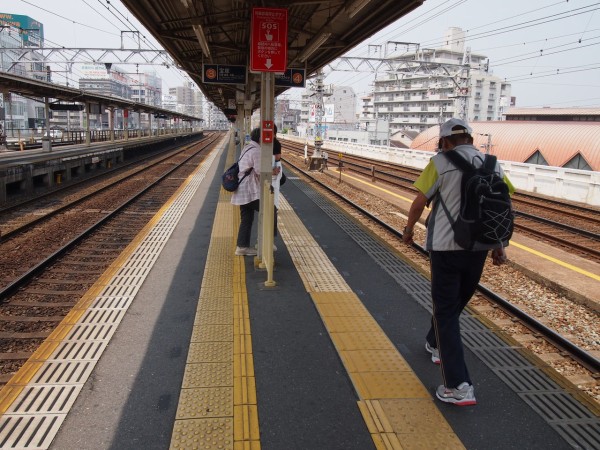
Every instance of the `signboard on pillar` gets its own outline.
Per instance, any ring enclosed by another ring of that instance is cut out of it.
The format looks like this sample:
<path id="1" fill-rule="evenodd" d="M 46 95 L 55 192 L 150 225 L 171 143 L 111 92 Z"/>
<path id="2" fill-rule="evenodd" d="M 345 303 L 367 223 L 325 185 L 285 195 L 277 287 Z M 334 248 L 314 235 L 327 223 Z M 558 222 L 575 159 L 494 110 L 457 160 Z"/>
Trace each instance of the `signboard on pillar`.
<path id="1" fill-rule="evenodd" d="M 282 74 L 275 75 L 275 86 L 292 87 L 296 87 L 305 88 L 305 69 L 292 68 L 288 69 Z"/>
<path id="2" fill-rule="evenodd" d="M 246 66 L 232 65 L 203 64 L 202 82 L 206 84 L 216 83 L 217 84 L 247 84 L 247 70 Z"/>
<path id="3" fill-rule="evenodd" d="M 269 120 L 265 120 L 264 119 L 262 128 L 261 137 L 262 142 L 267 143 L 272 143 L 273 141 L 273 121 Z"/>
<path id="4" fill-rule="evenodd" d="M 286 71 L 287 55 L 287 9 L 283 8 L 252 8 L 251 35 L 251 47 L 250 70 L 254 72 L 273 72 L 282 73 Z"/>

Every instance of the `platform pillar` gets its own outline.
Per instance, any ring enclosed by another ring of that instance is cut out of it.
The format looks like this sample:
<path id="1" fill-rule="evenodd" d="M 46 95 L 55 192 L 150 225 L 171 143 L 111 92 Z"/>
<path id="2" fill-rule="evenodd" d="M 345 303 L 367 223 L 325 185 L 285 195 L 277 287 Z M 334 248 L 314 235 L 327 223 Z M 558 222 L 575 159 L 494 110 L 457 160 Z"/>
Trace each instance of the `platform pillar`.
<path id="1" fill-rule="evenodd" d="M 273 279 L 274 256 L 273 252 L 274 230 L 274 197 L 271 191 L 274 164 L 273 149 L 273 130 L 274 90 L 275 74 L 270 72 L 261 72 L 261 164 L 260 173 L 261 191 L 259 221 L 259 244 L 258 257 L 260 261 L 260 267 L 267 269 L 267 279 L 264 286 L 271 287 L 276 285 Z"/>
<path id="2" fill-rule="evenodd" d="M 45 97 L 45 114 L 46 122 L 45 135 L 42 139 L 42 148 L 44 152 L 52 152 L 52 144 L 49 131 L 50 130 L 49 115 L 50 110 L 49 109 L 49 101 L 48 97 Z"/>

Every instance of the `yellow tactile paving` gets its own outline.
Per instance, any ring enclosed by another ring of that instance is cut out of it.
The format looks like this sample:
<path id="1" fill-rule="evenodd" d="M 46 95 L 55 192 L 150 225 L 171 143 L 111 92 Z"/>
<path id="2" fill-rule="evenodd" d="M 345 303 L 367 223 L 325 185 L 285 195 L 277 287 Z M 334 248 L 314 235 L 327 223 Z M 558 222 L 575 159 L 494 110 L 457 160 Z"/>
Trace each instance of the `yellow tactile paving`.
<path id="1" fill-rule="evenodd" d="M 377 334 L 366 332 L 347 332 L 343 333 L 329 333 L 338 351 L 351 350 L 395 350 L 394 346 L 385 335 L 377 333 Z"/>
<path id="2" fill-rule="evenodd" d="M 377 449 L 413 449 L 464 448 L 435 405 L 429 393 L 385 334 L 344 280 L 286 201 L 282 197 L 279 212 L 279 229 L 306 288 L 316 306 L 346 369 L 359 397 L 358 406 Z M 414 409 L 416 417 L 408 419 Z"/>
<path id="3" fill-rule="evenodd" d="M 234 256 L 235 243 L 234 236 L 239 224 L 239 215 L 230 203 L 230 194 L 221 191 L 214 222 L 188 356 L 184 378 L 171 443 L 171 449 L 201 449 L 260 450 L 258 415 L 248 303 L 245 282 L 245 267 L 243 258 Z M 232 162 L 233 156 L 231 151 L 227 159 Z"/>

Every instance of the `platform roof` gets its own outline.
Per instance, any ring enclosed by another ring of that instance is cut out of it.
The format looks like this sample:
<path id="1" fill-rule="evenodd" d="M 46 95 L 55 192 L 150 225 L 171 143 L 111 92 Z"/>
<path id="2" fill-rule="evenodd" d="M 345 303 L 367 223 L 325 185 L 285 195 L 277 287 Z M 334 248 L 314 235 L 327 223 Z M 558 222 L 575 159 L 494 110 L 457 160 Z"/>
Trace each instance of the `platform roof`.
<path id="1" fill-rule="evenodd" d="M 297 0 L 293 1 L 277 0 L 121 0 L 124 4 L 172 56 L 182 70 L 186 71 L 197 84 L 208 99 L 224 112 L 235 98 L 238 91 L 244 92 L 244 86 L 202 84 L 202 63 L 210 64 L 249 66 L 250 54 L 251 16 L 253 7 L 270 8 L 284 8 L 288 10 L 287 68 L 305 68 L 307 78 L 372 35 L 422 4 L 424 0 Z M 260 106 L 259 82 L 252 86 L 253 110 Z M 302 52 L 320 40 L 324 40 L 314 52 Z M 288 88 L 276 87 L 275 96 Z"/>
<path id="2" fill-rule="evenodd" d="M 0 73 L 0 92 L 7 91 L 38 100 L 43 102 L 44 97 L 66 102 L 85 103 L 99 104 L 108 108 L 111 107 L 126 109 L 138 112 L 163 114 L 168 117 L 176 117 L 184 120 L 197 121 L 203 121 L 203 119 L 187 115 L 146 104 L 138 103 L 119 97 L 113 97 L 94 94 L 75 88 L 66 87 L 52 83 L 5 73 Z"/>

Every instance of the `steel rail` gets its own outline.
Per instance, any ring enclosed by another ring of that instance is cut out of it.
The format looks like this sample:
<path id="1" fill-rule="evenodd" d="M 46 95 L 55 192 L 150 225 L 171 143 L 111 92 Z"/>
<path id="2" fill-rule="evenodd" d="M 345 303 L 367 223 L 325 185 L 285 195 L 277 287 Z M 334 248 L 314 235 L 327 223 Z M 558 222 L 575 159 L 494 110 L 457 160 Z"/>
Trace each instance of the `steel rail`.
<path id="1" fill-rule="evenodd" d="M 571 357 L 593 373 L 596 374 L 600 373 L 600 360 L 596 358 L 588 352 L 557 333 L 508 301 L 480 283 L 477 289 L 491 301 L 499 306 L 522 322 L 531 330 L 538 333 L 551 343 L 556 347 L 569 353 Z M 399 238 L 402 239 L 402 233 L 361 207 L 315 178 L 306 173 L 303 169 L 282 158 L 285 162 L 298 171 L 308 177 L 314 182 L 364 215 Z M 414 243 L 410 246 L 428 258 L 428 252 L 420 245 Z"/>
<path id="2" fill-rule="evenodd" d="M 208 147 L 213 141 L 211 141 L 179 164 L 171 168 L 149 185 L 144 188 L 117 207 L 114 210 L 92 225 L 52 254 L 27 271 L 0 290 L 0 303 L 4 302 L 6 298 L 13 294 L 22 287 L 28 283 L 30 279 L 36 276 L 44 270 L 59 258 L 85 239 L 94 231 L 102 226 L 121 212 L 128 206 L 170 175 L 173 172 L 186 164 L 193 158 Z"/>
<path id="3" fill-rule="evenodd" d="M 0 243 L 5 242 L 17 235 L 24 232 L 45 221 L 91 198 L 96 195 L 117 185 L 125 181 L 128 178 L 123 178 L 75 200 L 43 215 L 19 227 L 4 233 L 0 236 Z M 10 209 L 13 210 L 43 199 L 50 196 L 58 194 L 64 190 L 70 189 L 78 186 L 83 183 L 95 180 L 100 180 L 110 175 L 145 162 L 153 157 L 156 158 L 156 154 L 148 157 L 133 161 L 112 171 L 99 174 L 93 177 L 82 180 L 58 190 L 52 191 L 30 200 L 25 201 L 16 205 L 11 205 Z M 129 176 L 134 176 L 152 168 L 177 154 L 185 151 L 200 142 L 186 144 L 185 148 L 176 151 L 170 150 L 168 155 L 160 155 L 159 159 L 144 167 L 139 167 L 135 173 Z M 6 212 L 6 210 L 0 210 L 0 215 Z"/>

